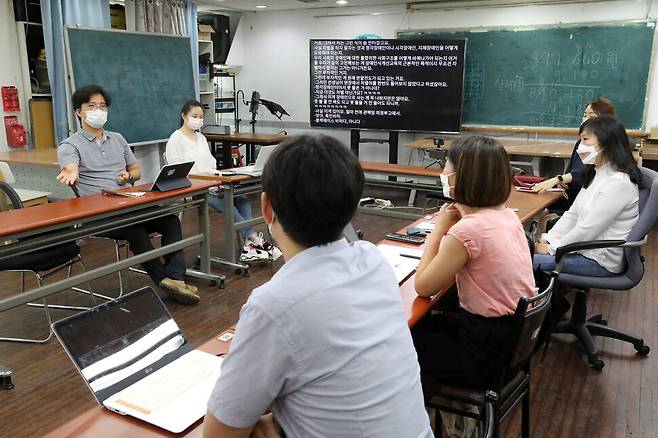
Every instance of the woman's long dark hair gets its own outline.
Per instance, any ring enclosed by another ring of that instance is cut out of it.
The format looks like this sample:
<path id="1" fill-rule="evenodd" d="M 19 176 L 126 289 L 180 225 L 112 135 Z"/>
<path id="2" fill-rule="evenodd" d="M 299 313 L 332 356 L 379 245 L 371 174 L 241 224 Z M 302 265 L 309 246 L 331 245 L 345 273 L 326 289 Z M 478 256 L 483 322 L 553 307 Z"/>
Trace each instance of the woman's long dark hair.
<path id="1" fill-rule="evenodd" d="M 626 131 L 620 120 L 610 116 L 591 117 L 580 126 L 579 134 L 586 133 L 593 134 L 597 139 L 599 144 L 602 149 L 601 153 L 603 153 L 614 170 L 628 174 L 631 182 L 639 186 L 641 182 L 641 173 L 632 155 L 632 151 Z M 588 165 L 584 181 L 583 187 L 588 187 L 596 174 L 594 165 Z"/>
<path id="2" fill-rule="evenodd" d="M 203 109 L 203 106 L 199 101 L 195 100 L 187 100 L 189 101 L 185 102 L 181 110 L 180 114 L 183 115 L 187 114 L 190 110 L 196 107 Z M 181 116 L 181 127 L 183 126 L 184 122 Z"/>

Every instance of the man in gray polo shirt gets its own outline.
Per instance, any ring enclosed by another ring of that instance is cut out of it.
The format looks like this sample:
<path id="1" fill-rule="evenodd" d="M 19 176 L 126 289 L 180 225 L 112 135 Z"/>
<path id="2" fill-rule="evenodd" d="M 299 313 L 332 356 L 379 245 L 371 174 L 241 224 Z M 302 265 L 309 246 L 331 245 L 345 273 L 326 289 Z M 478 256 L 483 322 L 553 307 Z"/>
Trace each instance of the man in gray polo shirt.
<path id="1" fill-rule="evenodd" d="M 262 213 L 286 261 L 270 281 L 255 289 L 242 309 L 234 338 L 209 402 L 204 425 L 204 437 L 279 436 L 279 425 L 287 437 L 357 437 L 424 438 L 432 436 L 421 390 L 419 368 L 394 272 L 382 254 L 371 243 L 360 241 L 351 244 L 341 237 L 342 231 L 352 218 L 363 190 L 364 177 L 358 161 L 343 144 L 330 137 L 303 136 L 290 139 L 278 146 L 269 159 L 263 173 Z"/>
<path id="2" fill-rule="evenodd" d="M 79 196 L 98 194 L 104 189 L 116 189 L 140 179 L 140 167 L 127 142 L 120 133 L 103 130 L 111 100 L 109 94 L 99 86 L 89 85 L 76 90 L 72 98 L 74 108 L 82 129 L 61 142 L 57 150 L 59 163 L 62 169 L 56 180 L 74 187 Z M 196 287 L 184 283 L 186 267 L 183 252 L 180 250 L 167 255 L 162 259 L 158 258 L 143 263 L 143 266 L 153 281 L 168 292 L 171 297 L 184 304 L 193 304 L 199 301 Z M 162 236 L 162 246 L 181 240 L 182 236 L 181 224 L 176 216 L 169 215 L 146 222 L 126 227 L 108 233 L 103 236 L 128 241 L 131 250 L 135 255 L 154 249 L 148 234 L 158 231 Z"/>

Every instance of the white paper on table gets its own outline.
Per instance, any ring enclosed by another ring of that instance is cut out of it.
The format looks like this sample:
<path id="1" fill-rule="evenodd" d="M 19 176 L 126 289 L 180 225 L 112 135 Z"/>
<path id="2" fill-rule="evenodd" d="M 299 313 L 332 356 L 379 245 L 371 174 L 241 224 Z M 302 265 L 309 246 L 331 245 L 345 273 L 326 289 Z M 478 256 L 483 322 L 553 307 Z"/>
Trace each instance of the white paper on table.
<path id="1" fill-rule="evenodd" d="M 435 227 L 435 223 L 430 221 L 425 221 L 420 223 L 415 227 L 417 228 L 431 232 Z"/>
<path id="2" fill-rule="evenodd" d="M 386 244 L 380 244 L 377 247 L 387 260 L 392 267 L 396 276 L 398 283 L 400 283 L 416 269 L 421 259 L 418 259 L 401 256 L 401 254 L 411 255 L 417 257 L 421 257 L 423 252 L 422 250 Z"/>

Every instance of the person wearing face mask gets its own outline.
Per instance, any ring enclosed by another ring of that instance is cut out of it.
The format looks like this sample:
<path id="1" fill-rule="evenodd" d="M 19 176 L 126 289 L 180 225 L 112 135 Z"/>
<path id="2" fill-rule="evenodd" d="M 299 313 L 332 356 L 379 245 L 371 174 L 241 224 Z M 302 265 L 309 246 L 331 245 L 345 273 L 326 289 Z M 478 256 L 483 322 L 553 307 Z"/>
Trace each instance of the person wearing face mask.
<path id="1" fill-rule="evenodd" d="M 194 161 L 191 173 L 201 174 L 216 171 L 217 167 L 216 159 L 211 154 L 207 140 L 199 131 L 203 124 L 203 108 L 201 103 L 195 100 L 190 100 L 184 104 L 181 110 L 181 127 L 172 133 L 166 145 L 165 156 L 168 163 L 174 163 Z M 265 261 L 270 259 L 277 260 L 281 255 L 281 251 L 276 247 L 264 239 L 262 233 L 256 233 L 252 226 L 239 230 L 244 242 L 240 256 L 240 261 L 245 262 Z M 233 211 L 234 222 L 241 222 L 252 218 L 251 204 L 248 198 L 244 196 L 237 196 L 235 200 Z M 222 193 L 218 189 L 210 192 L 209 205 L 217 211 L 224 212 L 224 202 Z"/>
<path id="2" fill-rule="evenodd" d="M 426 242 L 424 251 L 416 271 L 415 286 L 418 296 L 429 297 L 447 289 L 456 281 L 458 306 L 435 314 L 429 314 L 413 327 L 412 333 L 420 365 L 423 388 L 426 395 L 435 393 L 433 386 L 443 383 L 462 384 L 487 387 L 498 374 L 511 347 L 510 343 L 513 318 L 519 299 L 536 295 L 530 252 L 525 233 L 516 213 L 504 205 L 510 194 L 512 178 L 508 155 L 502 145 L 494 139 L 482 136 L 464 136 L 453 143 L 449 149 L 442 177 L 443 194 L 455 200 L 457 204 L 444 204 L 435 216 L 435 227 Z M 468 436 L 468 424 L 459 425 L 453 416 L 444 415 L 444 423 L 450 436 Z"/>
<path id="3" fill-rule="evenodd" d="M 263 171 L 262 215 L 283 252 L 285 263 L 269 281 L 254 290 L 241 310 L 230 351 L 222 364 L 221 374 L 208 401 L 208 410 L 204 422 L 203 437 L 279 437 L 275 420 L 288 437 L 331 437 L 430 438 L 432 434 L 423 402 L 418 364 L 392 266 L 372 243 L 364 241 L 348 242 L 341 234 L 355 213 L 364 185 L 364 175 L 357 159 L 346 146 L 331 137 L 305 135 L 288 139 L 275 148 Z"/>
<path id="4" fill-rule="evenodd" d="M 557 248 L 574 243 L 595 240 L 624 240 L 638 219 L 639 185 L 641 181 L 641 174 L 633 157 L 624 126 L 619 120 L 609 116 L 601 116 L 585 121 L 580 129 L 580 143 L 577 151 L 586 167 L 582 188 L 569 210 L 565 212 L 551 230 L 543 235 L 535 250 L 534 267 L 543 271 L 552 271 L 555 267 L 555 253 Z M 623 270 L 624 266 L 623 248 L 605 248 L 581 251 L 565 257 L 562 272 L 579 275 L 602 277 L 615 275 Z"/>
<path id="5" fill-rule="evenodd" d="M 80 123 L 80 129 L 62 142 L 56 149 L 61 170 L 56 179 L 65 184 L 76 187 L 79 195 L 83 196 L 101 193 L 102 189 L 119 189 L 140 179 L 140 167 L 129 145 L 121 134 L 103 129 L 108 117 L 108 110 L 111 104 L 110 95 L 98 85 L 87 85 L 76 90 L 72 97 L 73 107 Z M 145 262 L 142 265 L 154 283 L 162 288 L 174 299 L 185 304 L 193 304 L 198 302 L 197 288 L 184 282 L 186 269 L 183 251 L 179 250 L 165 256 Z M 102 235 L 106 237 L 128 241 L 130 250 L 136 255 L 154 249 L 149 237 L 150 232 L 159 232 L 162 236 L 162 244 L 166 245 L 182 240 L 181 224 L 176 216 L 170 215 L 139 224 L 125 227 Z"/>
<path id="6" fill-rule="evenodd" d="M 583 185 L 583 181 L 586 173 L 585 163 L 583 163 L 577 150 L 582 140 L 578 139 L 574 146 L 565 174 L 555 176 L 533 186 L 532 191 L 539 192 L 558 186 L 564 188 L 566 197 L 560 200 L 551 206 L 550 211 L 560 215 L 572 205 Z M 582 123 L 591 118 L 605 115 L 615 117 L 615 109 L 613 103 L 604 97 L 600 97 L 590 102 L 586 107 L 583 113 Z"/>

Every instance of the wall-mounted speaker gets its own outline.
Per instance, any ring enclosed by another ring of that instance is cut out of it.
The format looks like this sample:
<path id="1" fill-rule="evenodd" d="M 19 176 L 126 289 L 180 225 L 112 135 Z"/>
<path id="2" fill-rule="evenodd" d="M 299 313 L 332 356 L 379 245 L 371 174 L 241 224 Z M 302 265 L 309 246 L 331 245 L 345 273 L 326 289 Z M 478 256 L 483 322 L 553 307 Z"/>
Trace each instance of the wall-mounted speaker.
<path id="1" fill-rule="evenodd" d="M 39 0 L 13 0 L 14 17 L 16 21 L 36 23 L 42 23 L 41 13 L 40 2 Z"/>
<path id="2" fill-rule="evenodd" d="M 198 17 L 198 23 L 210 25 L 214 31 L 212 35 L 213 47 L 213 53 L 214 63 L 219 64 L 224 64 L 227 58 L 230 46 L 230 36 L 229 17 L 224 15 L 206 15 Z"/>

